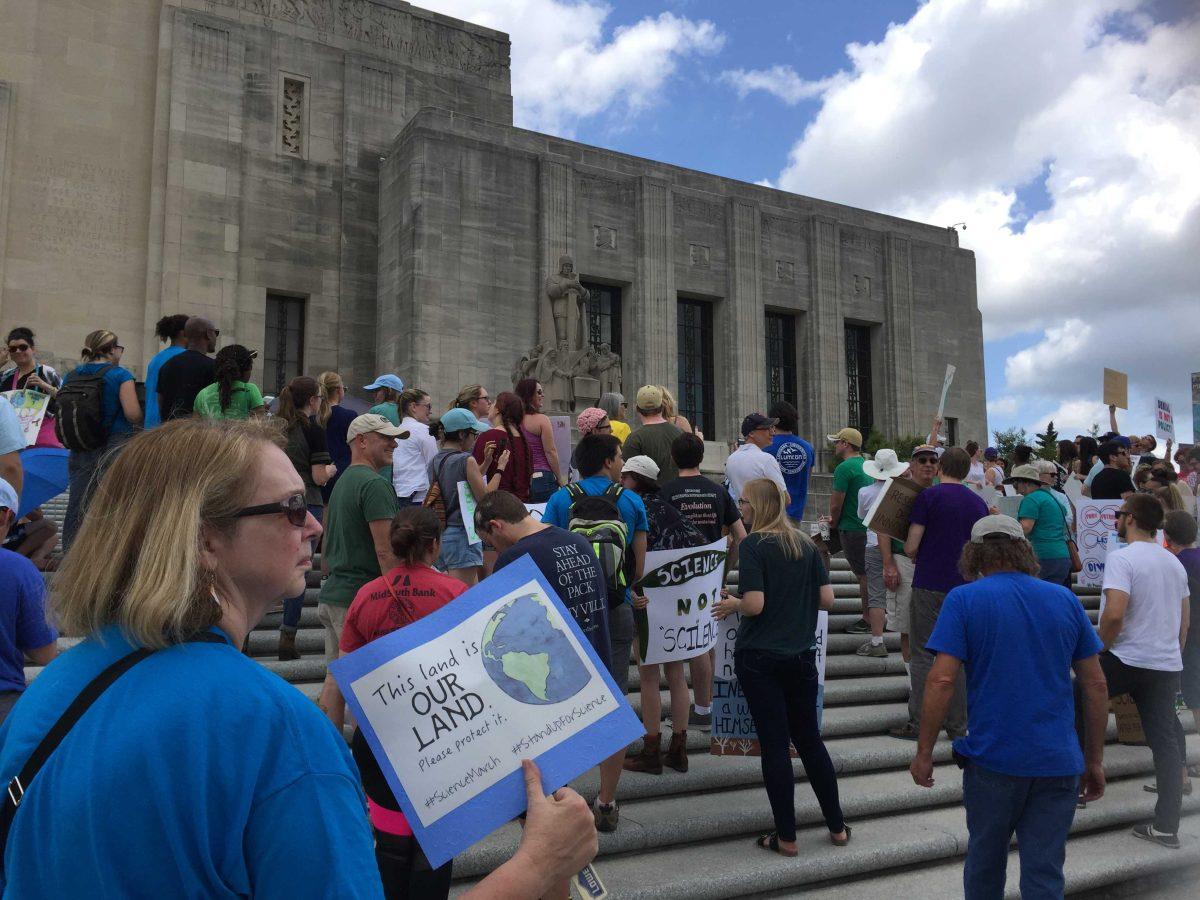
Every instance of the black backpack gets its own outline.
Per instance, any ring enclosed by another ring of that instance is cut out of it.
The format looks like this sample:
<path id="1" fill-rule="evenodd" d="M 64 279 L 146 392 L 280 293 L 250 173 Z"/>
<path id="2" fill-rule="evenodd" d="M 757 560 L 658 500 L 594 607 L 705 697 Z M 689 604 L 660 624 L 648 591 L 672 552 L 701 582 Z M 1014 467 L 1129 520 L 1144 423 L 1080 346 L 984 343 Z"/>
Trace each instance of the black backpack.
<path id="1" fill-rule="evenodd" d="M 586 537 L 600 563 L 605 576 L 609 609 L 615 609 L 625 602 L 627 588 L 633 583 L 634 561 L 630 546 L 631 537 L 618 505 L 618 500 L 624 489 L 613 483 L 600 495 L 587 495 L 577 482 L 566 486 L 570 502 L 568 530 Z"/>
<path id="2" fill-rule="evenodd" d="M 648 535 L 648 550 L 673 550 L 704 546 L 710 542 L 696 526 L 673 506 L 654 495 L 643 496 L 651 529 Z"/>
<path id="3" fill-rule="evenodd" d="M 105 421 L 103 413 L 103 396 L 106 373 L 116 366 L 107 364 L 88 374 L 80 374 L 78 368 L 70 374 L 57 393 L 58 414 L 55 423 L 55 434 L 65 448 L 75 451 L 88 451 L 100 449 L 107 444 L 109 423 Z"/>

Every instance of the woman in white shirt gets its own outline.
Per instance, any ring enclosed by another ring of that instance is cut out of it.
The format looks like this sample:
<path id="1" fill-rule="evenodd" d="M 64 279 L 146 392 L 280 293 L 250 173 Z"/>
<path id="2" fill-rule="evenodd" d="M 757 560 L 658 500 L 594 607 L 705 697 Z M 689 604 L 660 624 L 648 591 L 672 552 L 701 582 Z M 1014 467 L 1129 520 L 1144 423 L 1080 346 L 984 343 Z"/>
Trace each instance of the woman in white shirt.
<path id="1" fill-rule="evenodd" d="M 408 440 L 398 442 L 393 457 L 392 482 L 399 501 L 402 506 L 406 504 L 421 505 L 429 488 L 429 465 L 438 453 L 437 442 L 430 433 L 429 424 L 432 406 L 430 396 L 420 389 L 410 388 L 401 393 L 398 404 L 402 427 L 410 431 L 410 436 Z"/>

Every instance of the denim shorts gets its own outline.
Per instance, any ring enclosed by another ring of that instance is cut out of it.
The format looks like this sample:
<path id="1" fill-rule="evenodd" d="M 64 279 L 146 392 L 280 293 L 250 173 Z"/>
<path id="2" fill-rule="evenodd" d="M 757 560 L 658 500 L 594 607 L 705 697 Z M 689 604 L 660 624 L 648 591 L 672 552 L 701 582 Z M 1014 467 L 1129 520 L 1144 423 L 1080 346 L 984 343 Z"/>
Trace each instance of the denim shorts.
<path id="1" fill-rule="evenodd" d="M 483 565 L 482 544 L 469 544 L 464 526 L 460 525 L 448 525 L 442 535 L 442 545 L 436 567 L 442 570 L 462 569 Z"/>

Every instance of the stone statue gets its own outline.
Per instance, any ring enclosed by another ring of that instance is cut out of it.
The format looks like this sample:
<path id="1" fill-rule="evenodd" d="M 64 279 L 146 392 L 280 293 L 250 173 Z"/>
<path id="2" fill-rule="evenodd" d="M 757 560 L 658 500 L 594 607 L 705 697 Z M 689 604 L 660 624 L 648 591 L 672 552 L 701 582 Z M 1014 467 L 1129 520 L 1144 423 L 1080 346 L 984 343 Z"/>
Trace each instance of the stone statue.
<path id="1" fill-rule="evenodd" d="M 587 305 L 591 293 L 583 287 L 574 269 L 573 258 L 564 254 L 560 259 L 560 270 L 547 279 L 545 290 L 550 303 L 555 329 L 553 344 L 557 346 L 565 342 L 570 350 L 579 351 L 589 346 Z"/>
<path id="2" fill-rule="evenodd" d="M 621 359 L 619 355 L 615 354 L 608 343 L 602 343 L 595 355 L 596 361 L 592 376 L 600 382 L 601 394 L 611 392 L 620 393 L 622 389 Z"/>
<path id="3" fill-rule="evenodd" d="M 539 344 L 532 349 L 519 360 L 511 374 L 514 387 L 521 379 L 529 377 L 537 377 L 535 373 L 538 367 L 538 363 L 546 348 L 547 344 Z"/>

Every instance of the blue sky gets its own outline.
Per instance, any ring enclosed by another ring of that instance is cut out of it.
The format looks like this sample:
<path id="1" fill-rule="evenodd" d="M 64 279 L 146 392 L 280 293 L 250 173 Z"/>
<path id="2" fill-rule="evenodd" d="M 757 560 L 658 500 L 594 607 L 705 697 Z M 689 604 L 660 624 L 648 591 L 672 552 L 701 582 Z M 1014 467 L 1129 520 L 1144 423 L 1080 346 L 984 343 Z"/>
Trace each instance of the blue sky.
<path id="1" fill-rule="evenodd" d="M 984 328 L 990 428 L 1041 429 L 1050 417 L 1068 435 L 1108 419 L 1098 394 L 1104 365 L 1130 372 L 1131 409 L 1119 415 L 1123 430 L 1152 431 L 1155 396 L 1172 401 L 1182 438 L 1191 439 L 1189 372 L 1200 371 L 1200 55 L 1200 5 L 1191 0 L 782 0 L 429 0 L 421 5 L 507 31 L 513 40 L 513 91 L 518 125 L 650 158 L 936 224 L 969 223 L 960 241 L 976 253 Z"/>

